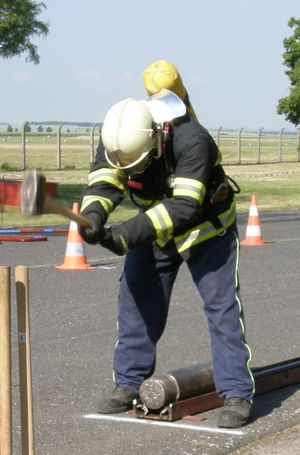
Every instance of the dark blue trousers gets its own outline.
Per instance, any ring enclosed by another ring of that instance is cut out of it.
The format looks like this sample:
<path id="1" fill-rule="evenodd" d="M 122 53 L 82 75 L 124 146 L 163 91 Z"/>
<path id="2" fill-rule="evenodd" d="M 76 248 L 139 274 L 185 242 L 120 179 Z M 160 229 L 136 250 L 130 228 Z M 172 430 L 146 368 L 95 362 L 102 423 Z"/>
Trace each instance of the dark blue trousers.
<path id="1" fill-rule="evenodd" d="M 154 373 L 156 361 L 156 345 L 165 330 L 171 293 L 179 268 L 183 261 L 180 255 L 174 251 L 163 253 L 150 243 L 135 248 L 127 254 L 120 285 L 118 324 L 118 341 L 114 356 L 114 378 L 116 383 L 134 391 L 138 390 L 140 384 Z M 249 367 L 251 352 L 245 340 L 245 325 L 239 289 L 238 271 L 239 243 L 236 232 L 229 232 L 224 235 L 216 238 L 201 252 L 195 257 L 187 261 L 187 265 L 204 303 L 204 309 L 207 316 L 211 341 L 214 377 L 217 392 L 222 398 L 238 397 L 251 400 L 253 395 L 254 381 Z"/>

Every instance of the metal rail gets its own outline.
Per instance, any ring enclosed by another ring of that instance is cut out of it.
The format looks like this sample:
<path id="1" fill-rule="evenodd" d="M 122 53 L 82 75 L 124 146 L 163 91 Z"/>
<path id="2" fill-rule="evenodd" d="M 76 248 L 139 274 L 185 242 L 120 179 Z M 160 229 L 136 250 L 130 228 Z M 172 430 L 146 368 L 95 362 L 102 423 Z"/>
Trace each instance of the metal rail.
<path id="1" fill-rule="evenodd" d="M 140 400 L 133 400 L 133 415 L 138 418 L 172 421 L 178 420 L 182 418 L 217 408 L 223 405 L 223 400 L 217 394 L 215 390 L 211 392 L 206 393 L 183 400 L 176 401 L 168 404 L 162 409 L 155 411 L 148 409 L 146 405 Z M 258 395 L 276 390 L 295 384 L 300 383 L 300 357 L 261 367 L 257 367 L 252 370 L 255 382 L 255 395 Z"/>

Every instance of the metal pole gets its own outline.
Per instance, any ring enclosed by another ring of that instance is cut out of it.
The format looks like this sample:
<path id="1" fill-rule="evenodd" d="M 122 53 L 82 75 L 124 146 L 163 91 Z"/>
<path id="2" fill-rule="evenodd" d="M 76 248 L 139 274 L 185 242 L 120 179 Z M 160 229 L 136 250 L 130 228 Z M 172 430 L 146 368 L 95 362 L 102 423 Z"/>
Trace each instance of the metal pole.
<path id="1" fill-rule="evenodd" d="M 26 168 L 26 128 L 30 122 L 26 121 L 22 124 L 21 130 L 22 132 L 22 138 L 21 163 L 21 170 L 25 170 Z"/>
<path id="2" fill-rule="evenodd" d="M 262 127 L 258 130 L 258 134 L 257 147 L 258 145 L 257 152 L 257 163 L 258 165 L 261 161 L 260 159 L 261 149 L 261 136 L 263 129 L 263 127 Z"/>
<path id="3" fill-rule="evenodd" d="M 94 131 L 97 125 L 98 124 L 94 124 L 91 128 L 90 137 L 90 164 L 93 164 L 94 162 Z"/>
<path id="4" fill-rule="evenodd" d="M 56 166 L 57 170 L 61 170 L 61 130 L 63 126 L 63 124 L 60 124 L 57 131 L 57 164 Z"/>
<path id="5" fill-rule="evenodd" d="M 10 267 L 6 266 L 2 266 L 0 269 L 0 331 L 0 455 L 12 455 L 12 392 L 11 369 L 11 313 L 10 278 Z"/>
<path id="6" fill-rule="evenodd" d="M 282 160 L 282 140 L 283 132 L 285 128 L 283 128 L 280 130 L 279 139 L 279 161 L 281 164 Z"/>
<path id="7" fill-rule="evenodd" d="M 244 129 L 243 127 L 239 130 L 238 137 L 238 164 L 241 164 L 241 134 Z"/>
<path id="8" fill-rule="evenodd" d="M 220 137 L 220 131 L 222 130 L 222 126 L 220 126 L 217 131 L 217 145 L 219 149 Z"/>
<path id="9" fill-rule="evenodd" d="M 300 161 L 300 127 L 298 128 L 297 139 L 297 155 L 298 159 L 296 160 Z"/>
<path id="10" fill-rule="evenodd" d="M 5 182 L 4 174 L 1 175 L 2 185 L 2 189 L 0 197 L 0 205 L 1 219 L 3 223 L 4 217 L 4 208 L 5 190 Z"/>
<path id="11" fill-rule="evenodd" d="M 30 341 L 30 329 L 29 306 L 29 277 L 28 268 L 23 266 L 17 266 L 15 269 L 16 295 L 17 304 L 18 326 L 19 367 L 20 406 L 21 414 L 21 428 L 22 450 L 22 455 L 35 455 L 34 444 L 33 415 L 32 390 L 31 354 Z"/>

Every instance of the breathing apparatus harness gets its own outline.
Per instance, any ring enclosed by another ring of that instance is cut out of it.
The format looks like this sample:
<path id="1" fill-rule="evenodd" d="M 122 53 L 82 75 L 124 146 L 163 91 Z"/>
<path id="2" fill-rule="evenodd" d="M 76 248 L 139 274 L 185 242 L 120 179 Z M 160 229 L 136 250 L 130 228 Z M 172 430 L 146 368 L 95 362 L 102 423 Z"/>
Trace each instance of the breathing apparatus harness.
<path id="1" fill-rule="evenodd" d="M 203 209 L 201 212 L 205 211 L 211 221 L 217 229 L 221 229 L 222 225 L 217 215 L 216 204 L 223 202 L 234 194 L 239 194 L 241 191 L 239 185 L 232 178 L 225 174 L 222 165 L 217 165 L 215 171 L 208 186 L 207 195 L 205 199 Z M 170 161 L 171 160 L 170 153 L 166 153 L 170 150 L 172 135 L 172 126 L 171 122 L 166 122 L 161 125 L 155 125 L 154 128 L 156 132 L 160 137 L 158 141 L 158 149 L 153 151 L 152 159 L 156 160 L 160 159 L 164 159 L 164 167 L 166 179 L 165 186 L 171 190 L 173 185 L 174 172 L 173 165 Z M 155 200 L 149 200 L 146 205 L 140 203 L 136 194 L 138 192 L 144 190 L 144 182 L 138 177 L 144 172 L 130 176 L 127 183 L 130 198 L 134 205 L 143 210 L 153 207 Z"/>

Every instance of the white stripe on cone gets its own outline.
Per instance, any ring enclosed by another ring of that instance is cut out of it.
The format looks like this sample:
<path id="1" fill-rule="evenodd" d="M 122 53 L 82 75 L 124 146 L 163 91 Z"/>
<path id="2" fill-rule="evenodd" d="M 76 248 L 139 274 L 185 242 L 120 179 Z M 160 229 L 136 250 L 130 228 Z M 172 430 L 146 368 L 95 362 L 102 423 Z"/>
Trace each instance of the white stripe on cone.
<path id="1" fill-rule="evenodd" d="M 256 205 L 251 205 L 249 211 L 249 216 L 258 216 L 258 210 Z"/>
<path id="2" fill-rule="evenodd" d="M 84 256 L 84 252 L 83 245 L 78 243 L 68 242 L 67 244 L 66 251 L 65 255 L 69 257 L 79 257 Z"/>
<path id="3" fill-rule="evenodd" d="M 246 233 L 246 237 L 260 237 L 261 235 L 261 231 L 260 226 L 257 226 L 253 225 L 251 226 L 247 226 Z"/>

